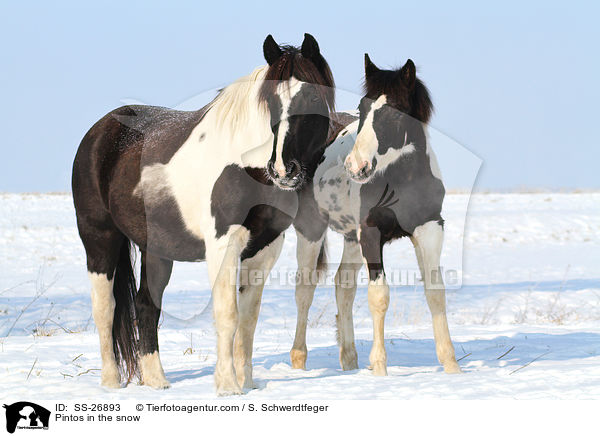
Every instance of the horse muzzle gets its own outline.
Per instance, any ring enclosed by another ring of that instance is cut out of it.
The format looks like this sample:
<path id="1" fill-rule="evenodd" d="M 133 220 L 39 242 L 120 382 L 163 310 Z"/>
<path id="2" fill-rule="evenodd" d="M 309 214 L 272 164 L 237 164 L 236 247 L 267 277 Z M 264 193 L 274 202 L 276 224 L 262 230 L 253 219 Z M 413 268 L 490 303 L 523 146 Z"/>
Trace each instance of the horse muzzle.
<path id="1" fill-rule="evenodd" d="M 344 167 L 349 177 L 354 181 L 358 183 L 365 183 L 369 181 L 372 177 L 375 171 L 377 162 L 376 158 L 373 158 L 371 162 L 364 160 L 362 160 L 358 165 L 351 156 L 348 156 L 344 163 Z"/>
<path id="2" fill-rule="evenodd" d="M 275 185 L 284 190 L 295 190 L 301 187 L 305 178 L 304 172 L 299 162 L 293 159 L 286 167 L 285 170 L 281 170 L 277 171 L 274 166 L 273 162 L 270 161 L 267 165 L 267 173 Z"/>

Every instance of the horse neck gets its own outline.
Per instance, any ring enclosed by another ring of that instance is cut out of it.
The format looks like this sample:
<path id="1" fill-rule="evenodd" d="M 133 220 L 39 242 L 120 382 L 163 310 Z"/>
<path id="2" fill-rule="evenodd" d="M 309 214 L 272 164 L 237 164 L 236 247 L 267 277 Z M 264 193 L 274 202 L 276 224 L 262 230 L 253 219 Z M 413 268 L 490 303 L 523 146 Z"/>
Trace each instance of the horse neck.
<path id="1" fill-rule="evenodd" d="M 439 167 L 436 155 L 431 147 L 427 123 L 422 123 L 422 132 L 416 138 L 408 142 L 414 147 L 414 151 L 411 152 L 409 156 L 400 156 L 388 166 L 393 171 L 398 171 L 403 174 L 404 178 L 399 178 L 399 180 L 406 180 L 407 177 L 411 178 L 415 177 L 419 180 L 424 168 L 428 168 L 433 176 L 441 181 L 442 177 Z M 402 183 L 395 186 L 402 189 Z"/>
<path id="2" fill-rule="evenodd" d="M 265 67 L 259 67 L 249 75 L 241 78 L 224 89 L 209 106 L 209 110 L 205 118 L 206 123 L 211 125 L 219 139 L 219 143 L 230 152 L 235 153 L 241 156 L 249 154 L 255 156 L 251 160 L 256 164 L 256 154 L 260 155 L 259 164 L 263 159 L 262 166 L 266 166 L 271 154 L 271 149 L 273 141 L 273 137 L 270 125 L 270 118 L 268 110 L 259 102 L 258 96 L 264 74 Z M 266 155 L 267 150 L 262 150 L 268 145 L 268 155 Z"/>

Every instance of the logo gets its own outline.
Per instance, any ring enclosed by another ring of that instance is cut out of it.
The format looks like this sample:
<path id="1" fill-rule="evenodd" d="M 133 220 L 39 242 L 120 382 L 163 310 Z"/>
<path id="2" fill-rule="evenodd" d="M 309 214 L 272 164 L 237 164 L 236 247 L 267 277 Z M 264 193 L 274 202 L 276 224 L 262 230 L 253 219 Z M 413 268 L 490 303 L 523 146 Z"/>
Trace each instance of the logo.
<path id="1" fill-rule="evenodd" d="M 50 411 L 43 407 L 31 402 L 18 402 L 11 405 L 2 405 L 6 410 L 6 428 L 9 433 L 14 433 L 16 429 L 42 429 L 47 430 L 49 425 Z"/>

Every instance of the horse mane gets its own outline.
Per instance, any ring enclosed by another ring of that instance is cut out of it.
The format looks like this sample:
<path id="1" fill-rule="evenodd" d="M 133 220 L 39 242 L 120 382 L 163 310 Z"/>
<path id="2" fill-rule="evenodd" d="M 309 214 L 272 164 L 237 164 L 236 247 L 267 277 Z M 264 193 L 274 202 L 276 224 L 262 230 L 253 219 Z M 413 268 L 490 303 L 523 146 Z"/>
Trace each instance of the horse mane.
<path id="1" fill-rule="evenodd" d="M 335 88 L 333 76 L 329 67 L 326 61 L 320 54 L 317 60 L 312 60 L 304 57 L 299 49 L 293 46 L 285 45 L 279 46 L 283 53 L 276 62 L 269 66 L 264 77 L 264 82 L 261 87 L 259 94 L 259 101 L 266 105 L 269 96 L 275 93 L 279 84 L 288 81 L 293 77 L 300 81 L 318 85 L 317 91 L 322 99 L 326 101 L 329 113 L 334 112 Z"/>
<path id="2" fill-rule="evenodd" d="M 410 115 L 424 123 L 428 123 L 432 115 L 434 109 L 428 88 L 426 86 L 419 78 L 416 78 L 415 85 L 413 91 L 413 108 Z"/>
<path id="3" fill-rule="evenodd" d="M 315 62 L 303 56 L 298 48 L 291 46 L 280 46 L 283 53 L 275 63 L 258 67 L 250 74 L 237 80 L 219 91 L 218 95 L 208 104 L 208 109 L 216 111 L 217 125 L 221 128 L 229 127 L 232 133 L 239 131 L 241 126 L 249 126 L 253 120 L 252 115 L 258 112 L 259 116 L 267 117 L 268 111 L 267 100 L 269 96 L 276 92 L 279 84 L 288 81 L 293 77 L 298 80 L 319 85 L 316 89 L 321 98 L 325 100 L 330 114 L 334 111 L 335 85 L 331 71 L 326 61 L 322 56 Z"/>
<path id="4" fill-rule="evenodd" d="M 267 66 L 261 66 L 254 69 L 249 75 L 242 77 L 219 91 L 218 95 L 208 104 L 208 109 L 216 111 L 217 119 L 217 125 L 222 128 L 228 125 L 233 133 L 240 126 L 245 126 L 250 122 L 252 111 L 258 111 L 265 117 L 267 113 L 265 105 L 260 104 L 256 108 L 257 88 L 262 82 L 267 71 Z"/>
<path id="5" fill-rule="evenodd" d="M 399 75 L 400 69 L 396 70 L 380 70 L 372 74 L 369 78 L 365 80 L 363 87 L 365 95 L 375 100 L 379 96 L 383 94 L 390 95 L 393 99 L 401 101 L 409 99 L 405 102 L 410 103 L 411 111 L 407 114 L 427 125 L 434 110 L 429 91 L 424 83 L 416 76 L 414 87 L 407 97 L 406 87 L 400 81 Z"/>

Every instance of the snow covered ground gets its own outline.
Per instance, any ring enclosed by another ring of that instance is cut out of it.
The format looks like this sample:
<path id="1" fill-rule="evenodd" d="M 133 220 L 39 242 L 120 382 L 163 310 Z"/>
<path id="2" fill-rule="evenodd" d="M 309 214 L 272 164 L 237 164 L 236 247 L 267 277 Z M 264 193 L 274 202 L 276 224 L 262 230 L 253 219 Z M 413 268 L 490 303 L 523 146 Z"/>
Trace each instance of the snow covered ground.
<path id="1" fill-rule="evenodd" d="M 402 279 L 417 269 L 410 241 L 399 241 L 385 248 L 387 273 L 409 272 L 393 285 L 386 325 L 389 377 L 376 378 L 367 369 L 372 334 L 365 285 L 358 288 L 354 314 L 360 370 L 343 372 L 339 368 L 335 331 L 335 303 L 331 284 L 318 287 L 309 318 L 307 371 L 292 370 L 288 353 L 293 341 L 296 314 L 292 281 L 281 277 L 293 276 L 295 265 L 295 234 L 290 231 L 270 285 L 265 290 L 255 341 L 254 366 L 259 389 L 249 392 L 244 399 L 378 399 L 449 398 L 460 399 L 505 398 L 600 398 L 600 193 L 573 194 L 481 194 L 472 196 L 463 239 L 462 214 L 469 197 L 449 194 L 444 205 L 447 233 L 442 264 L 448 269 L 462 271 L 463 287 L 449 286 L 447 295 L 450 327 L 463 375 L 445 375 L 436 360 L 430 319 L 420 283 Z M 100 386 L 98 341 L 93 322 L 83 248 L 77 235 L 71 198 L 67 195 L 0 194 L 0 399 L 23 399 L 35 393 L 35 399 L 171 400 L 215 398 L 213 380 L 215 341 L 205 264 L 176 264 L 166 295 L 159 337 L 163 365 L 173 388 L 163 392 L 132 384 L 121 390 L 109 390 Z M 329 234 L 329 256 L 333 270 L 341 254 L 341 240 L 336 234 Z"/>

